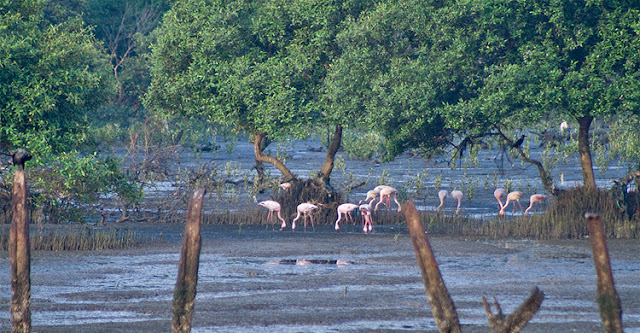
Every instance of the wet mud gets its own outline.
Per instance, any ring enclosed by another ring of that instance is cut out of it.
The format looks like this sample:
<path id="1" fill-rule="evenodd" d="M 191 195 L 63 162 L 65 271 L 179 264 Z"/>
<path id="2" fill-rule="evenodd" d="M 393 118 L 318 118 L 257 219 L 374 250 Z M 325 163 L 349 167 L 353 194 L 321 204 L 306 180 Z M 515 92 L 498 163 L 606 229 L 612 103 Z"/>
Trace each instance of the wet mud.
<path id="1" fill-rule="evenodd" d="M 359 225 L 346 225 L 339 234 L 330 226 L 318 226 L 315 232 L 265 231 L 263 226 L 203 225 L 203 244 L 192 332 L 436 332 L 409 236 L 405 226 L 375 226 L 373 234 L 363 235 Z M 32 305 L 34 332 L 157 332 L 170 330 L 171 303 L 177 271 L 183 226 L 178 224 L 132 224 L 120 226 L 148 234 L 163 235 L 164 242 L 146 245 L 134 249 L 93 252 L 37 252 L 32 254 Z M 506 313 L 510 313 L 527 297 L 535 285 L 547 295 L 541 309 L 523 332 L 602 332 L 595 296 L 596 283 L 589 240 L 560 241 L 492 240 L 429 235 L 446 284 L 456 305 L 464 332 L 488 332 L 487 321 L 481 302 L 482 297 L 497 298 Z M 621 298 L 626 332 L 640 332 L 640 255 L 636 241 L 611 240 L 609 245 L 616 285 Z M 8 274 L 2 274 L 1 281 L 0 331 L 10 330 L 9 313 L 10 282 Z M 3 254 L 0 269 L 9 273 L 8 255 Z"/>

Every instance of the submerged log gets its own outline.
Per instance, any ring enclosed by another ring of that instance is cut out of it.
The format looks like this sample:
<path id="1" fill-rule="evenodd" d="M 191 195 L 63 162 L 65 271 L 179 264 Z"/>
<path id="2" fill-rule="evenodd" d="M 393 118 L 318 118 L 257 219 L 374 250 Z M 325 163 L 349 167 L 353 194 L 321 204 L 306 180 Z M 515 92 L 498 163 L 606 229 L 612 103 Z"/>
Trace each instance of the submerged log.
<path id="1" fill-rule="evenodd" d="M 506 316 L 502 313 L 502 310 L 498 302 L 494 297 L 494 304 L 496 308 L 496 314 L 492 313 L 491 308 L 485 297 L 481 298 L 488 318 L 489 324 L 490 332 L 495 333 L 514 333 L 519 332 L 524 328 L 539 309 L 544 298 L 544 294 L 536 286 L 528 298 L 513 314 Z"/>
<path id="2" fill-rule="evenodd" d="M 174 291 L 173 310 L 172 333 L 186 333 L 191 331 L 191 325 L 194 308 L 198 275 L 200 250 L 201 248 L 201 234 L 200 234 L 202 215 L 202 204 L 205 193 L 205 189 L 199 189 L 193 194 L 189 204 L 183 242 L 178 270 L 178 276 Z"/>
<path id="3" fill-rule="evenodd" d="M 433 317 L 438 327 L 440 332 L 461 332 L 461 328 L 455 306 L 450 296 L 442 278 L 439 268 L 417 211 L 411 199 L 408 202 L 404 203 L 402 209 L 405 215 L 416 255 L 418 265 L 419 265 L 428 300 L 430 305 Z"/>
<path id="4" fill-rule="evenodd" d="M 600 309 L 601 319 L 605 332 L 622 332 L 622 311 L 619 297 L 616 291 L 614 283 L 606 241 L 603 224 L 600 216 L 589 213 L 585 213 L 585 217 L 588 221 L 589 237 L 591 242 L 595 267 L 597 278 L 597 301 Z"/>
<path id="5" fill-rule="evenodd" d="M 11 313 L 12 332 L 30 332 L 31 326 L 30 295 L 31 291 L 30 286 L 30 254 L 29 231 L 29 224 L 27 208 L 27 193 L 24 168 L 24 163 L 32 158 L 25 150 L 20 150 L 13 154 L 13 163 L 15 167 L 14 180 L 12 194 L 12 221 L 10 231 L 9 249 L 10 251 L 11 285 L 12 290 L 10 311 Z"/>

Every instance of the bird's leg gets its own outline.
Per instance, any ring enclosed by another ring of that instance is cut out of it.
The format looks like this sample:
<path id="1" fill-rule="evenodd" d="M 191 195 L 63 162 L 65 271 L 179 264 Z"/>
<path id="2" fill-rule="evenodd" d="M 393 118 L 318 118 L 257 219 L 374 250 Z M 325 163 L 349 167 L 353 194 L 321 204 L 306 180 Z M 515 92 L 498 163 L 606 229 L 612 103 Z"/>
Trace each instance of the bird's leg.
<path id="1" fill-rule="evenodd" d="M 315 229 L 313 219 L 313 215 L 310 215 L 311 225 L 312 225 L 312 229 L 315 233 Z"/>

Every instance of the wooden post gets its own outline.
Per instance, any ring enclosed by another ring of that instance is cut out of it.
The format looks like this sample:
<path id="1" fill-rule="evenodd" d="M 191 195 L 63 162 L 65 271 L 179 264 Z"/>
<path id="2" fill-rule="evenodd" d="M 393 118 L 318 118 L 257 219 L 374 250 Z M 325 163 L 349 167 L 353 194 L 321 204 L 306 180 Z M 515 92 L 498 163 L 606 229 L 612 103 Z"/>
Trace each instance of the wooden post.
<path id="1" fill-rule="evenodd" d="M 201 245 L 201 236 L 200 231 L 202 215 L 202 202 L 206 191 L 202 188 L 193 193 L 192 197 L 189 204 L 178 271 L 178 276 L 174 291 L 173 310 L 172 333 L 186 333 L 191 331 L 191 324 L 194 307 L 199 265 L 199 260 Z"/>
<path id="2" fill-rule="evenodd" d="M 455 306 L 450 296 L 442 278 L 439 268 L 417 211 L 412 200 L 410 200 L 402 205 L 405 216 L 416 255 L 418 265 L 419 265 L 428 300 L 430 304 L 433 317 L 438 327 L 440 332 L 450 332 L 452 333 L 461 332 L 461 328 Z"/>
<path id="3" fill-rule="evenodd" d="M 597 278 L 597 301 L 599 306 L 602 322 L 605 332 L 622 332 L 622 311 L 620 301 L 615 288 L 606 241 L 603 224 L 599 215 L 589 213 L 585 213 L 585 217 L 588 221 L 589 238 L 591 242 L 595 267 Z"/>
<path id="4" fill-rule="evenodd" d="M 12 155 L 15 168 L 13 189 L 12 192 L 12 221 L 10 231 L 9 249 L 10 253 L 11 281 L 12 290 L 10 307 L 12 328 L 11 332 L 30 332 L 31 326 L 30 296 L 31 292 L 30 285 L 30 258 L 29 225 L 26 201 L 27 197 L 27 193 L 24 169 L 24 163 L 32 158 L 25 150 L 19 150 Z"/>

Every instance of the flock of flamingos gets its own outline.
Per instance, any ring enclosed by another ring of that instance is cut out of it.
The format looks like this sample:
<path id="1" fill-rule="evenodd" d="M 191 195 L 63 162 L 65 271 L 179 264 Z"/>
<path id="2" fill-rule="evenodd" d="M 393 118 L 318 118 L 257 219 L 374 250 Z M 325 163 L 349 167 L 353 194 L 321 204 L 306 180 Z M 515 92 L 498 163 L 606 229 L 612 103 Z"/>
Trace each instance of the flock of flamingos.
<path id="1" fill-rule="evenodd" d="M 401 212 L 401 206 L 396 197 L 397 193 L 396 189 L 390 186 L 384 185 L 380 185 L 367 192 L 367 197 L 359 202 L 359 204 L 348 203 L 344 203 L 338 206 L 337 211 L 337 219 L 335 222 L 335 230 L 340 231 L 339 222 L 343 219 L 348 222 L 354 222 L 350 212 L 358 209 L 362 215 L 363 233 L 372 232 L 373 228 L 372 211 L 378 211 L 380 203 L 391 209 L 391 197 L 398 206 L 398 212 Z M 499 214 L 501 217 L 505 216 L 505 208 L 507 208 L 510 202 L 513 204 L 513 214 L 515 211 L 517 202 L 522 212 L 523 209 L 519 198 L 524 194 L 519 191 L 513 191 L 506 194 L 505 188 L 497 188 L 494 192 L 494 196 L 498 202 Z M 304 229 L 306 232 L 307 220 L 307 215 L 310 219 L 312 227 L 315 231 L 312 212 L 319 207 L 311 203 L 302 203 L 297 206 L 297 216 L 292 220 L 291 225 L 292 232 L 296 227 L 296 222 L 302 217 L 304 221 Z M 274 212 L 282 223 L 280 231 L 286 229 L 286 222 L 281 215 L 281 205 L 277 202 L 273 200 L 267 200 L 257 203 L 269 210 L 267 217 L 268 222 L 273 221 Z M 445 199 L 449 195 L 457 201 L 457 205 L 455 215 L 459 213 L 463 195 L 462 191 L 454 190 L 449 193 L 447 190 L 439 190 L 438 195 L 441 204 L 437 207 L 438 216 L 445 205 Z M 524 210 L 525 217 L 535 204 L 547 199 L 547 196 L 542 194 L 534 194 L 530 196 L 530 206 Z M 291 183 L 284 183 L 278 186 L 286 190 L 291 187 Z M 506 195 L 506 201 L 502 204 L 502 198 Z M 379 197 L 377 204 L 373 205 Z"/>

